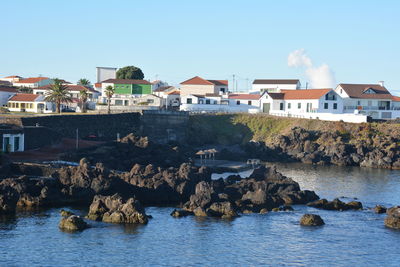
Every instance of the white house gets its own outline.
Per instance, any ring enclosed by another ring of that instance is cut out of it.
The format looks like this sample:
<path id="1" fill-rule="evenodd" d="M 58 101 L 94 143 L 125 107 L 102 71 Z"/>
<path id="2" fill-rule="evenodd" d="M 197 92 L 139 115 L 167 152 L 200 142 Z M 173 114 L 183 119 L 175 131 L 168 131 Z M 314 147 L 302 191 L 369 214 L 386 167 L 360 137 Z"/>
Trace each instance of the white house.
<path id="1" fill-rule="evenodd" d="M 279 92 L 265 92 L 260 99 L 262 112 L 272 114 L 283 114 L 291 116 L 303 116 L 307 113 L 325 113 L 340 114 L 343 110 L 343 100 L 336 92 L 331 89 L 309 89 L 305 90 L 282 90 Z"/>
<path id="2" fill-rule="evenodd" d="M 384 86 L 383 81 L 379 84 L 339 84 L 334 91 L 339 94 L 343 98 L 344 106 L 344 113 L 358 113 L 370 116 L 374 119 L 392 119 L 400 117 L 400 111 L 396 105 L 393 105 L 393 96 Z"/>
<path id="3" fill-rule="evenodd" d="M 17 90 L 15 88 L 11 87 L 6 87 L 0 86 L 0 107 L 7 106 L 8 99 L 17 93 Z"/>
<path id="4" fill-rule="evenodd" d="M 200 112 L 222 112 L 235 113 L 246 112 L 257 113 L 259 110 L 259 100 L 260 96 L 253 94 L 236 94 L 224 95 L 214 94 L 196 95 L 193 94 L 181 96 L 181 104 L 180 109 L 181 111 Z"/>
<path id="5" fill-rule="evenodd" d="M 174 108 L 179 108 L 181 101 L 180 91 L 178 90 L 174 90 L 172 91 L 166 92 L 164 97 L 166 101 L 165 100 L 166 107 L 167 109 Z"/>
<path id="6" fill-rule="evenodd" d="M 17 152 L 24 151 L 24 134 L 22 131 L 14 130 L 9 130 L 8 132 L 2 133 L 0 135 L 2 139 L 1 146 L 1 151 L 6 152 Z"/>
<path id="7" fill-rule="evenodd" d="M 26 94 L 18 93 L 11 97 L 8 102 L 8 110 L 15 112 L 21 112 L 44 113 L 50 113 L 55 110 L 55 106 L 53 103 L 45 101 L 45 95 L 30 94 Z"/>
<path id="8" fill-rule="evenodd" d="M 152 81 L 151 84 L 152 90 L 153 92 L 159 88 L 162 87 L 168 87 L 168 83 L 160 80 L 154 80 L 156 81 Z"/>
<path id="9" fill-rule="evenodd" d="M 217 94 L 215 95 L 228 93 L 228 81 L 226 80 L 206 80 L 198 76 L 196 76 L 192 78 L 180 83 L 180 91 L 182 96 L 185 95 L 198 95 L 215 94 Z"/>
<path id="10" fill-rule="evenodd" d="M 14 75 L 13 76 L 9 76 L 2 78 L 0 78 L 0 81 L 4 81 L 9 83 L 12 84 L 15 82 L 17 82 L 23 79 L 23 77 Z"/>
<path id="11" fill-rule="evenodd" d="M 35 88 L 48 85 L 53 83 L 53 80 L 49 78 L 45 77 L 34 77 L 32 78 L 28 78 L 20 80 L 16 82 L 13 82 L 13 86 L 29 88 Z"/>
<path id="12" fill-rule="evenodd" d="M 253 82 L 250 92 L 251 93 L 261 94 L 266 91 L 271 92 L 277 92 L 280 90 L 297 90 L 301 88 L 301 84 L 299 80 L 297 79 L 255 79 Z"/>

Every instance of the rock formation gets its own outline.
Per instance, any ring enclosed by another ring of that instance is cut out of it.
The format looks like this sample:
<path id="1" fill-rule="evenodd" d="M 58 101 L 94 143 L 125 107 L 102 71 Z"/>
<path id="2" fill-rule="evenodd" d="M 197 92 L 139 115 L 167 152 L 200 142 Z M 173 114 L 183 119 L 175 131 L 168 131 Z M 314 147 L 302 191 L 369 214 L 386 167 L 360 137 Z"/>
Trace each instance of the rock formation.
<path id="1" fill-rule="evenodd" d="M 396 206 L 387 210 L 387 216 L 384 221 L 385 226 L 395 229 L 400 229 L 400 206 Z"/>
<path id="2" fill-rule="evenodd" d="M 145 210 L 142 206 L 139 201 L 134 198 L 130 198 L 125 201 L 123 199 L 120 195 L 116 194 L 112 196 L 106 196 L 96 195 L 93 200 L 92 204 L 90 205 L 89 212 L 86 218 L 93 220 L 114 223 L 135 223 L 146 224 L 148 221 L 148 217 L 145 212 Z"/>
<path id="3" fill-rule="evenodd" d="M 319 215 L 311 214 L 306 214 L 302 216 L 300 220 L 300 225 L 307 226 L 320 226 L 325 224 L 323 220 Z"/>

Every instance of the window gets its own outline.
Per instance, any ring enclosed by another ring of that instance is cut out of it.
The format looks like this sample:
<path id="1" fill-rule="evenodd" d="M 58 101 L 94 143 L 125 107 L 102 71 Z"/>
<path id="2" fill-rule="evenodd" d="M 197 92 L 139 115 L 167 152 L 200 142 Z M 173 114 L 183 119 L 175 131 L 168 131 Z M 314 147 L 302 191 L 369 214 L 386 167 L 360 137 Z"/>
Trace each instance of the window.
<path id="1" fill-rule="evenodd" d="M 333 109 L 335 109 L 336 111 L 337 107 L 337 103 L 334 103 L 333 105 Z"/>
<path id="2" fill-rule="evenodd" d="M 284 103 L 280 103 L 280 110 L 284 110 Z"/>
<path id="3" fill-rule="evenodd" d="M 215 102 L 212 104 L 217 104 L 217 100 L 212 101 Z"/>
<path id="4" fill-rule="evenodd" d="M 240 101 L 238 99 L 236 102 L 237 105 L 240 105 Z"/>
<path id="5" fill-rule="evenodd" d="M 361 105 L 361 101 L 357 101 L 357 105 L 360 106 Z"/>
<path id="6" fill-rule="evenodd" d="M 248 101 L 248 105 L 252 105 L 252 101 Z"/>
<path id="7" fill-rule="evenodd" d="M 298 109 L 301 109 L 301 103 L 298 103 Z"/>
<path id="8" fill-rule="evenodd" d="M 328 103 L 324 103 L 324 109 L 328 109 L 329 108 L 329 104 Z"/>
<path id="9" fill-rule="evenodd" d="M 121 106 L 122 104 L 123 106 L 123 101 L 121 100 L 115 100 L 115 105 Z"/>
<path id="10" fill-rule="evenodd" d="M 147 103 L 154 103 L 154 99 L 149 99 L 148 98 Z"/>
<path id="11" fill-rule="evenodd" d="M 341 90 L 340 88 L 340 94 L 344 93 L 343 92 L 342 88 Z"/>
<path id="12" fill-rule="evenodd" d="M 210 99 L 206 99 L 205 103 L 208 104 L 210 104 Z"/>
<path id="13" fill-rule="evenodd" d="M 192 98 L 187 98 L 187 104 L 192 104 Z"/>
<path id="14" fill-rule="evenodd" d="M 287 108 L 290 109 L 291 109 L 291 103 L 288 103 Z"/>

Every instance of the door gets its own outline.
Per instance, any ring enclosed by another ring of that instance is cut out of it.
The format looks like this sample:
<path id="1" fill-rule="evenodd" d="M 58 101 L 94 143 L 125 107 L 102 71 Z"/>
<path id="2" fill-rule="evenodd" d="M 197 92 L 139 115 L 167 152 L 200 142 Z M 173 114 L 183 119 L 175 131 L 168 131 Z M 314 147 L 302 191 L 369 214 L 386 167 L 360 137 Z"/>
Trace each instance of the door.
<path id="1" fill-rule="evenodd" d="M 11 152 L 10 149 L 11 151 L 10 141 L 10 137 L 3 137 L 3 151 L 6 152 Z"/>
<path id="2" fill-rule="evenodd" d="M 20 138 L 19 136 L 15 136 L 14 139 L 14 147 L 13 152 L 20 151 Z"/>
<path id="3" fill-rule="evenodd" d="M 265 113 L 269 113 L 270 109 L 270 103 L 264 103 L 263 106 L 263 112 Z"/>

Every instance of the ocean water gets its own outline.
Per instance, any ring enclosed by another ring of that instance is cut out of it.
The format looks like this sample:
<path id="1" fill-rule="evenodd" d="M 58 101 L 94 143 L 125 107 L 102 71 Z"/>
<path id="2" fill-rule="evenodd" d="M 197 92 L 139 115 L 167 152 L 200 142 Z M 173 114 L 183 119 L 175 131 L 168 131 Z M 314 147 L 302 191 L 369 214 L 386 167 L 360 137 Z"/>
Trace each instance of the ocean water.
<path id="1" fill-rule="evenodd" d="M 147 225 L 117 225 L 91 221 L 92 228 L 76 233 L 66 233 L 58 230 L 59 209 L 51 209 L 38 212 L 19 213 L 13 217 L 0 217 L 0 266 L 400 266 L 400 231 L 392 230 L 383 226 L 384 214 L 376 214 L 369 210 L 340 212 L 319 210 L 304 206 L 294 206 L 295 212 L 272 212 L 264 215 L 256 214 L 244 215 L 233 220 L 194 217 L 174 218 L 169 215 L 173 207 L 147 207 L 146 212 L 154 217 Z M 400 171 L 339 167 L 313 166 L 298 164 L 279 164 L 277 169 L 300 183 L 302 189 L 314 190 L 323 198 L 345 197 L 349 200 L 355 198 L 362 202 L 366 208 L 381 204 L 388 206 L 400 205 Z M 324 219 L 326 224 L 320 227 L 303 227 L 299 225 L 299 218 L 305 213 L 317 213 Z M 77 213 L 84 215 L 85 210 L 71 209 Z"/>

